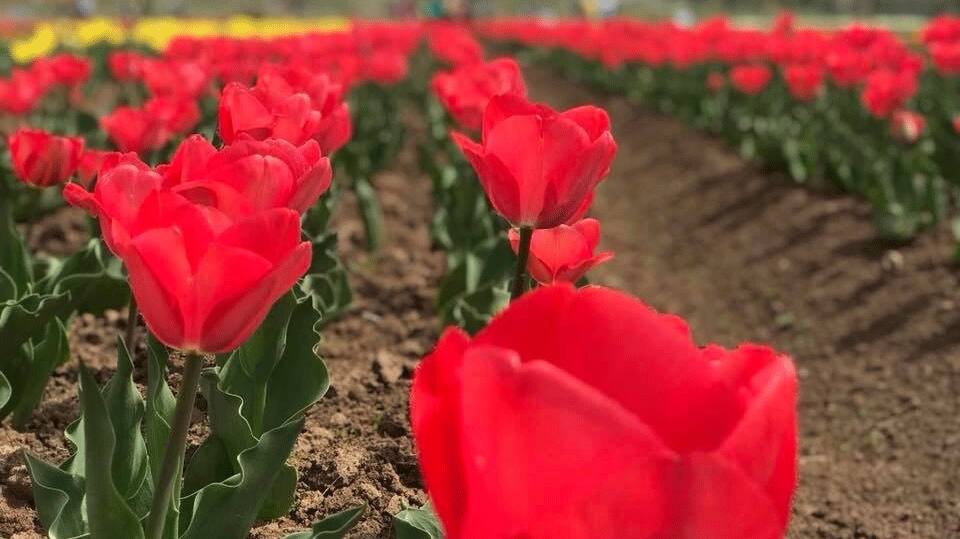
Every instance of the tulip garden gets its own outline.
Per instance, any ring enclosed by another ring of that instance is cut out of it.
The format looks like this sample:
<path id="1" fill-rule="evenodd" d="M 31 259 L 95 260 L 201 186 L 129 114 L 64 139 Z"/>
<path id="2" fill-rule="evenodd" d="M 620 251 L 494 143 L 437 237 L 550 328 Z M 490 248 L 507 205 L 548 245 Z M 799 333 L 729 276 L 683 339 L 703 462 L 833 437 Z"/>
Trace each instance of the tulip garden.
<path id="1" fill-rule="evenodd" d="M 465 23 L 406 21 L 96 21 L 38 25 L 29 35 L 7 36 L 0 80 L 0 300 L 0 538 L 189 539 L 214 538 L 615 538 L 948 537 L 960 535 L 960 301 L 954 264 L 960 257 L 960 18 L 937 17 L 913 37 L 858 24 L 834 30 L 805 28 L 784 14 L 769 28 L 744 28 L 720 16 L 689 28 L 662 21 L 493 19 Z"/>

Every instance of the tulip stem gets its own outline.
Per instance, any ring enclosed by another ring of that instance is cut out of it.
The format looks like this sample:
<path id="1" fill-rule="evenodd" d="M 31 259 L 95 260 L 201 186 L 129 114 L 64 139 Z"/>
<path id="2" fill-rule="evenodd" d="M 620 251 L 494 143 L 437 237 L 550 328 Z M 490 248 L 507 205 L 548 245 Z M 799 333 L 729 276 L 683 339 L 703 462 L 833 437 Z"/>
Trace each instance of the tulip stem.
<path id="1" fill-rule="evenodd" d="M 181 473 L 186 444 L 186 440 L 204 362 L 202 354 L 192 352 L 187 354 L 185 359 L 180 390 L 177 400 L 169 440 L 166 446 L 148 520 L 146 539 L 162 539 L 168 510 L 171 504 L 171 499 Z"/>
<path id="2" fill-rule="evenodd" d="M 515 300 L 521 296 L 526 290 L 526 268 L 529 256 L 531 241 L 534 230 L 532 227 L 522 226 L 518 231 L 520 236 L 518 250 L 518 257 L 511 298 L 511 300 Z"/>
<path id="3" fill-rule="evenodd" d="M 137 329 L 139 313 L 135 297 L 131 291 L 130 299 L 128 305 L 128 317 L 125 335 L 125 343 L 132 358 L 135 354 L 136 346 L 136 329 Z"/>

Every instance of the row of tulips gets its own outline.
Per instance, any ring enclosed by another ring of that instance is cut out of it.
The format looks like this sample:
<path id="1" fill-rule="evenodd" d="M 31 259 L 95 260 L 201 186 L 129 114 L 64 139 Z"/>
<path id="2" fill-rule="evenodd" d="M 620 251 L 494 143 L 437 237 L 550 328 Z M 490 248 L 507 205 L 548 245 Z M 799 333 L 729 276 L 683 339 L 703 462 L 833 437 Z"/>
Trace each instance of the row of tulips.
<path id="1" fill-rule="evenodd" d="M 57 466 L 28 455 L 37 510 L 51 537 L 244 538 L 256 521 L 285 515 L 293 505 L 297 473 L 287 462 L 308 409 L 328 388 L 327 370 L 316 354 L 317 330 L 343 305 L 335 299 L 346 274 L 333 258 L 327 222 L 338 184 L 354 188 L 362 207 L 377 204 L 372 179 L 402 144 L 401 97 L 411 95 L 427 117 L 427 132 L 419 142 L 420 162 L 432 177 L 436 205 L 434 240 L 447 254 L 448 274 L 441 286 L 439 312 L 451 325 L 414 374 L 410 411 L 417 452 L 432 508 L 409 508 L 395 518 L 398 538 L 551 537 L 781 537 L 786 529 L 796 477 L 796 377 L 790 359 L 760 345 L 698 347 L 681 318 L 658 313 L 628 294 L 584 283 L 585 271 L 613 255 L 597 252 L 599 222 L 585 216 L 617 152 L 608 115 L 593 105 L 558 111 L 529 100 L 517 62 L 504 58 L 487 61 L 473 34 L 456 25 L 358 24 L 347 34 L 291 36 L 273 40 L 179 39 L 158 57 L 117 50 L 103 59 L 112 95 L 125 103 L 103 114 L 99 129 L 82 120 L 49 124 L 77 138 L 23 131 L 9 138 L 20 184 L 9 180 L 2 251 L 6 292 L 19 299 L 5 304 L 0 333 L 28 337 L 18 343 L 26 366 L 43 366 L 41 379 L 69 356 L 64 327 L 71 313 L 131 303 L 131 329 L 138 309 L 150 334 L 141 348 L 133 331 L 118 346 L 117 371 L 104 388 L 80 365 L 80 419 L 66 429 L 75 454 Z M 17 210 L 33 218 L 44 186 L 67 181 L 62 197 L 96 217 L 95 238 L 88 249 L 63 261 L 32 256 L 15 228 Z M 289 537 L 343 537 L 361 515 L 355 507 Z M 206 402 L 207 438 L 186 458 L 186 436 L 198 391 Z M 146 109 L 159 99 L 198 111 L 195 123 Z M 424 34 L 431 52 L 423 72 L 404 83 L 412 55 Z M 2 399 L 35 393 L 4 368 Z M 132 381 L 137 358 L 144 358 L 147 386 L 143 396 Z M 176 397 L 166 380 L 170 369 L 181 371 Z M 376 211 L 364 211 L 369 234 L 376 234 Z M 99 103 L 76 105 L 95 116 Z M 25 314 L 7 316 L 14 305 Z"/>
<path id="2" fill-rule="evenodd" d="M 569 76 L 621 94 L 721 136 L 747 156 L 787 172 L 796 182 L 845 191 L 865 197 L 871 203 L 880 235 L 893 240 L 908 240 L 923 228 L 944 220 L 954 208 L 960 185 L 956 155 L 960 155 L 958 59 L 958 19 L 943 17 L 933 20 L 923 32 L 921 47 L 913 47 L 891 31 L 856 24 L 837 31 L 798 28 L 789 14 L 783 14 L 769 30 L 736 27 L 720 16 L 687 29 L 667 22 L 616 20 L 599 23 L 569 21 L 551 24 L 527 20 L 497 20 L 481 23 L 481 32 L 491 38 L 535 49 L 534 55 L 551 63 Z"/>
<path id="3" fill-rule="evenodd" d="M 327 225 L 339 191 L 332 180 L 376 202 L 369 178 L 391 161 L 401 138 L 395 113 L 382 118 L 385 107 L 393 105 L 421 31 L 415 25 L 357 24 L 349 32 L 292 36 L 271 40 L 179 39 L 159 56 L 136 50 L 98 50 L 90 57 L 64 52 L 11 71 L 0 88 L 26 97 L 4 112 L 2 127 L 10 130 L 0 198 L 0 292 L 3 302 L 0 323 L 4 360 L 0 364 L 0 417 L 12 413 L 14 427 L 26 429 L 51 372 L 70 358 L 67 330 L 74 315 L 129 307 L 126 336 L 118 344 L 117 372 L 103 388 L 80 364 L 80 418 L 66 429 L 75 453 L 58 466 L 27 455 L 38 514 L 50 537 L 245 538 L 256 521 L 284 516 L 293 506 L 298 472 L 287 463 L 307 411 L 330 386 L 326 369 L 315 349 L 320 328 L 343 311 L 351 299 L 346 270 L 336 257 L 336 234 Z M 66 203 L 89 212 L 91 239 L 87 248 L 61 259 L 34 249 L 33 222 Z M 359 518 L 363 508 L 350 508 L 289 537 L 342 537 Z M 208 435 L 188 459 L 184 451 L 197 392 L 206 400 Z M 136 368 L 146 371 L 146 395 L 142 395 L 132 380 Z M 182 374 L 176 397 L 166 382 L 171 368 Z M 149 335 L 144 343 L 136 329 L 141 316 Z"/>
<path id="4" fill-rule="evenodd" d="M 518 64 L 508 57 L 484 61 L 481 48 L 462 27 L 435 27 L 427 37 L 434 60 L 430 95 L 420 96 L 428 126 L 420 147 L 420 163 L 433 180 L 435 201 L 434 240 L 447 253 L 448 273 L 440 290 L 440 316 L 461 326 L 448 328 L 417 370 L 411 393 L 411 421 L 427 491 L 447 537 L 563 537 L 567 538 L 738 537 L 775 538 L 785 534 L 796 477 L 796 379 L 791 360 L 763 346 L 746 344 L 730 351 L 714 345 L 698 348 L 681 318 L 661 314 L 624 293 L 584 283 L 587 269 L 612 257 L 612 253 L 594 253 L 599 239 L 599 221 L 587 217 L 595 190 L 607 174 L 617 149 L 605 111 L 585 105 L 561 112 L 528 100 Z M 527 292 L 527 274 L 533 277 L 535 290 Z"/>

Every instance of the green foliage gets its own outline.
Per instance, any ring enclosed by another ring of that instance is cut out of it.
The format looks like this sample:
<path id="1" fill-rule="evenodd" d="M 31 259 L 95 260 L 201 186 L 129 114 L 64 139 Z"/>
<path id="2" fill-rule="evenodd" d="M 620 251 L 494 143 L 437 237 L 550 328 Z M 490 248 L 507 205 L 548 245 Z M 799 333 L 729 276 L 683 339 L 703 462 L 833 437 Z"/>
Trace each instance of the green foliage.
<path id="1" fill-rule="evenodd" d="M 365 506 L 358 506 L 337 513 L 314 523 L 310 530 L 292 533 L 284 537 L 284 539 L 341 539 L 358 523 L 366 508 Z"/>
<path id="2" fill-rule="evenodd" d="M 395 515 L 393 520 L 396 539 L 443 539 L 444 535 L 439 521 L 436 516 L 429 501 L 420 508 L 408 507 Z"/>
<path id="3" fill-rule="evenodd" d="M 336 232 L 326 232 L 333 207 L 340 192 L 333 190 L 322 197 L 320 202 L 309 209 L 303 218 L 303 229 L 311 241 L 313 254 L 310 267 L 300 285 L 300 289 L 312 298 L 314 308 L 322 314 L 322 325 L 329 323 L 345 311 L 352 301 L 352 292 L 349 285 L 347 271 L 337 253 L 337 244 L 338 238 Z"/>
<path id="4" fill-rule="evenodd" d="M 63 260 L 55 260 L 50 263 L 46 275 L 38 284 L 38 288 L 49 294 L 70 293 L 69 309 L 73 311 L 100 315 L 107 309 L 118 309 L 128 304 L 130 296 L 130 291 L 119 259 L 111 256 L 100 239 L 92 239 L 84 249 Z"/>
<path id="5" fill-rule="evenodd" d="M 242 471 L 241 455 L 257 445 L 267 433 L 287 428 L 324 394 L 330 384 L 325 366 L 314 352 L 320 315 L 309 298 L 298 299 L 291 293 L 279 300 L 257 332 L 242 346 L 228 357 L 218 369 L 205 371 L 201 383 L 201 390 L 207 402 L 211 433 L 198 449 L 188 467 L 184 482 L 184 492 L 188 499 L 206 485 L 227 481 Z M 252 510 L 262 518 L 274 518 L 288 512 L 292 505 L 296 481 L 296 469 L 283 463 L 285 455 L 269 485 L 258 487 L 258 493 L 264 496 L 259 505 Z M 274 440 L 272 447 L 282 447 Z"/>
<path id="6" fill-rule="evenodd" d="M 304 422 L 304 412 L 326 392 L 329 382 L 326 367 L 314 352 L 320 315 L 309 298 L 298 299 L 292 292 L 278 302 L 263 325 L 245 345 L 224 359 L 222 366 L 205 370 L 201 383 L 211 431 L 187 465 L 187 473 L 182 485 L 174 488 L 176 502 L 167 516 L 164 539 L 217 537 L 227 539 L 244 539 L 257 519 L 274 518 L 290 511 L 296 482 L 296 470 L 286 463 Z M 39 516 L 51 537 L 141 537 L 170 433 L 175 407 L 174 396 L 166 383 L 165 348 L 152 338 L 148 347 L 146 399 L 142 398 L 133 380 L 133 364 L 125 345 L 119 345 L 116 375 L 100 390 L 89 372 L 81 365 L 80 386 L 81 418 L 67 428 L 67 437 L 74 446 L 74 454 L 58 467 L 27 456 Z M 355 523 L 360 513 L 318 523 L 315 537 L 339 537 Z M 0 401 L 10 398 L 5 377 L 0 380 Z"/>

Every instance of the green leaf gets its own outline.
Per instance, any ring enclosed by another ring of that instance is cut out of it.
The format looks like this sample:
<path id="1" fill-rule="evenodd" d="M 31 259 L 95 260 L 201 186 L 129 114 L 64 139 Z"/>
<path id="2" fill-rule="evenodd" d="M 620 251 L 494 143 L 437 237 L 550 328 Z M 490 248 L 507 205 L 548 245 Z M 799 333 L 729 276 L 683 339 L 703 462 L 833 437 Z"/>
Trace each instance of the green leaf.
<path id="1" fill-rule="evenodd" d="M 244 451 L 238 456 L 240 472 L 221 482 L 208 485 L 184 501 L 192 516 L 182 539 L 243 539 L 247 536 L 270 489 L 291 451 L 304 422 L 302 417 L 265 433 L 255 446 Z"/>
<path id="2" fill-rule="evenodd" d="M 31 416 L 34 409 L 40 401 L 48 381 L 55 368 L 69 359 L 69 344 L 66 330 L 60 320 L 54 318 L 52 323 L 48 325 L 45 337 L 36 347 L 32 347 L 29 371 L 18 389 L 18 394 L 13 406 L 13 424 L 18 430 L 24 428 Z"/>
<path id="3" fill-rule="evenodd" d="M 152 487 L 149 482 L 150 471 L 145 443 L 140 430 L 145 408 L 144 402 L 133 380 L 133 365 L 127 346 L 121 339 L 118 348 L 117 369 L 114 375 L 102 390 L 103 396 L 114 432 L 116 444 L 112 462 L 112 472 L 113 482 L 121 496 L 125 499 L 133 512 L 139 517 L 147 515 L 152 495 Z"/>
<path id="4" fill-rule="evenodd" d="M 109 254 L 100 240 L 96 239 L 90 241 L 85 249 L 74 254 L 65 260 L 51 266 L 46 276 L 39 284 L 40 289 L 48 293 L 70 292 L 71 300 L 69 308 L 79 312 L 100 314 L 107 309 L 118 309 L 128 304 L 130 291 L 127 281 L 123 274 L 121 262 Z"/>
<path id="5" fill-rule="evenodd" d="M 0 266 L 16 285 L 17 290 L 22 293 L 28 289 L 33 280 L 31 269 L 30 257 L 26 250 L 21 237 L 14 224 L 13 212 L 10 198 L 14 194 L 7 192 L 0 192 L 0 197 L 7 200 L 0 200 Z"/>
<path id="6" fill-rule="evenodd" d="M 292 533 L 287 535 L 282 539 L 341 539 L 358 523 L 367 506 L 357 506 L 334 514 L 314 523 L 310 530 Z"/>
<path id="7" fill-rule="evenodd" d="M 323 397 L 329 387 L 329 376 L 325 364 L 318 356 L 315 351 L 319 338 L 317 327 L 321 316 L 309 301 L 301 301 L 292 313 L 286 336 L 287 343 L 283 355 L 271 375 L 267 384 L 263 424 L 265 429 L 275 428 L 302 413 Z"/>
<path id="8" fill-rule="evenodd" d="M 30 294 L 15 301 L 8 301 L 0 304 L 0 357 L 8 357 L 16 353 L 21 345 L 33 338 L 38 338 L 44 334 L 48 325 L 57 313 L 62 311 L 63 307 L 69 303 L 69 295 L 65 293 L 56 295 L 48 295 Z"/>
<path id="9" fill-rule="evenodd" d="M 87 531 L 83 516 L 84 478 L 70 474 L 35 457 L 29 453 L 25 453 L 26 462 L 30 473 L 35 506 L 41 522 L 46 530 L 50 539 L 66 539 L 81 536 Z"/>
<path id="10" fill-rule="evenodd" d="M 396 539 L 440 539 L 444 537 L 441 525 L 434 512 L 429 502 L 418 508 L 407 508 L 395 515 L 393 520 Z"/>
<path id="11" fill-rule="evenodd" d="M 15 300 L 18 296 L 18 291 L 16 283 L 7 271 L 0 267 L 0 302 L 6 302 L 11 300 Z"/>
<path id="12" fill-rule="evenodd" d="M 92 537 L 105 538 L 119 537 L 134 539 L 143 537 L 143 532 L 138 518 L 130 508 L 114 484 L 112 465 L 115 456 L 114 452 L 117 445 L 113 427 L 109 418 L 107 405 L 91 373 L 81 363 L 80 368 L 80 404 L 84 419 L 84 440 L 88 446 L 85 453 L 86 505 L 89 528 Z"/>
<path id="13" fill-rule="evenodd" d="M 10 399 L 12 394 L 12 389 L 10 384 L 8 380 L 4 374 L 0 370 L 0 409 L 6 406 Z"/>
<path id="14" fill-rule="evenodd" d="M 313 239 L 312 244 L 313 255 L 310 268 L 301 283 L 301 290 L 306 294 L 312 297 L 315 308 L 322 314 L 324 325 L 335 319 L 346 310 L 352 300 L 352 293 L 349 286 L 347 272 L 339 258 L 336 251 L 337 236 L 334 232 Z"/>
<path id="15" fill-rule="evenodd" d="M 368 251 L 374 251 L 378 249 L 381 244 L 383 231 L 382 220 L 382 213 L 376 192 L 370 182 L 364 177 L 356 177 L 354 181 L 353 187 L 357 200 L 362 222 L 363 222 L 366 235 Z"/>
<path id="16" fill-rule="evenodd" d="M 166 382 L 165 376 L 166 372 L 165 363 L 169 354 L 165 347 L 151 335 L 148 341 L 148 375 L 144 425 L 144 442 L 150 468 L 150 479 L 153 485 L 157 483 L 164 452 L 169 438 L 176 404 L 175 398 Z M 176 539 L 178 530 L 180 485 L 175 485 L 170 507 L 167 514 L 167 521 L 164 528 L 164 539 Z"/>

